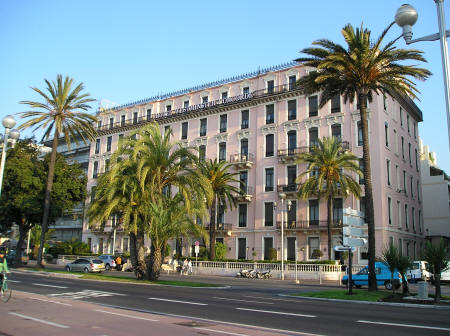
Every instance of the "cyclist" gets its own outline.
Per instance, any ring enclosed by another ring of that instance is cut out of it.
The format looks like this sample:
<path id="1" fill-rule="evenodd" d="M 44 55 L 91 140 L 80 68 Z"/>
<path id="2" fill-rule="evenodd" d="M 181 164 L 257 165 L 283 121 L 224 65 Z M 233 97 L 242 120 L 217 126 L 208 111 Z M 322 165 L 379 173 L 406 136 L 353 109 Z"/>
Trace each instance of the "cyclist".
<path id="1" fill-rule="evenodd" d="M 4 251 L 0 250 L 0 285 L 3 281 L 3 271 L 9 273 L 8 267 L 5 254 Z"/>

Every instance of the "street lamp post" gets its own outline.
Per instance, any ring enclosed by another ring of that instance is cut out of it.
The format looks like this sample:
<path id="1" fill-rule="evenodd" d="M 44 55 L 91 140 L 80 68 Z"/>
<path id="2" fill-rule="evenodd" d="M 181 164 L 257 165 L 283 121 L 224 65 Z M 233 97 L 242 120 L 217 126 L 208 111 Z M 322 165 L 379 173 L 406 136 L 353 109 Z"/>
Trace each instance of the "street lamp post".
<path id="1" fill-rule="evenodd" d="M 284 206 L 284 201 L 286 198 L 286 194 L 284 193 L 280 193 L 279 198 L 280 196 L 281 204 L 281 280 L 284 280 L 284 212 L 285 210 L 283 204 Z M 290 209 L 292 203 L 289 199 L 288 202 L 288 208 Z"/>
<path id="2" fill-rule="evenodd" d="M 449 64 L 447 40 L 446 38 L 450 35 L 450 31 L 446 31 L 445 20 L 444 5 L 443 7 L 444 0 L 434 0 L 437 8 L 437 12 L 439 29 L 439 33 L 426 36 L 412 40 L 412 26 L 416 23 L 418 16 L 416 9 L 412 6 L 408 4 L 402 5 L 397 11 L 395 17 L 395 21 L 403 30 L 403 37 L 407 45 L 408 44 L 424 41 L 433 41 L 440 40 L 444 82 L 446 104 L 448 135 L 449 147 L 450 149 L 450 91 Z"/>
<path id="3" fill-rule="evenodd" d="M 5 128 L 5 134 L 3 138 L 3 147 L 1 160 L 0 167 L 0 196 L 1 196 L 3 177 L 6 158 L 7 147 L 8 143 L 8 138 L 11 138 L 14 146 L 15 141 L 20 137 L 20 132 L 12 128 L 15 126 L 16 122 L 13 116 L 9 115 L 8 115 L 3 118 L 2 123 Z"/>

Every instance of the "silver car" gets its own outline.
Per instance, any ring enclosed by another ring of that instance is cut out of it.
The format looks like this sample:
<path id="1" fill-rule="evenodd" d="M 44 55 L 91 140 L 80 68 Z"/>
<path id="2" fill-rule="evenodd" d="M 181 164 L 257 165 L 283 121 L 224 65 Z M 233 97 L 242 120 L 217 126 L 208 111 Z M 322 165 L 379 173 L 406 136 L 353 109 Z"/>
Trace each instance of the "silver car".
<path id="1" fill-rule="evenodd" d="M 99 272 L 99 273 L 105 270 L 105 264 L 100 259 L 96 259 L 80 258 L 71 263 L 67 264 L 65 269 L 70 272 L 74 272 L 78 271 L 87 273 L 90 272 Z"/>

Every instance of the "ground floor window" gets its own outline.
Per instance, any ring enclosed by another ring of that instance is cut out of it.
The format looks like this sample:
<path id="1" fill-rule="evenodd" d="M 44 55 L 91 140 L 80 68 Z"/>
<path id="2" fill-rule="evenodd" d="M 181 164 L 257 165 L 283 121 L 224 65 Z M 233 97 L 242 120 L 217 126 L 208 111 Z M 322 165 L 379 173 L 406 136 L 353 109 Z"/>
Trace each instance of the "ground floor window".
<path id="1" fill-rule="evenodd" d="M 265 237 L 264 240 L 264 260 L 271 260 L 270 251 L 273 247 L 273 238 L 271 237 Z"/>
<path id="2" fill-rule="evenodd" d="M 320 259 L 321 252 L 320 249 L 320 244 L 319 237 L 309 237 L 308 239 L 308 243 L 309 259 Z"/>

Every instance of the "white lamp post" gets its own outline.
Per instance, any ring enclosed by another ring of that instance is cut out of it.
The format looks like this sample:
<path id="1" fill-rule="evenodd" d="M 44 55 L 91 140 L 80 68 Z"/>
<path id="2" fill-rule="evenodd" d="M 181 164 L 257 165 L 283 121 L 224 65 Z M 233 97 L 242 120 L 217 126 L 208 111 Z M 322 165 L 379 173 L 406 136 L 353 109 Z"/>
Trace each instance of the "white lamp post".
<path id="1" fill-rule="evenodd" d="M 285 193 L 281 193 L 280 192 L 279 197 L 281 201 L 281 280 L 284 280 L 284 212 L 285 210 L 283 204 L 284 206 L 284 200 L 286 199 L 286 195 Z M 290 209 L 292 203 L 289 199 L 288 202 L 288 208 Z M 276 204 L 275 202 L 275 206 L 276 208 Z"/>
<path id="2" fill-rule="evenodd" d="M 440 40 L 443 71 L 446 105 L 449 146 L 450 148 L 450 97 L 449 62 L 448 55 L 447 36 L 450 36 L 450 31 L 446 31 L 445 20 L 444 5 L 443 7 L 444 0 L 434 0 L 437 8 L 437 12 L 439 29 L 439 33 L 426 36 L 412 40 L 412 26 L 417 22 L 418 14 L 415 8 L 408 4 L 402 5 L 397 11 L 395 17 L 395 21 L 403 30 L 403 36 L 407 45 L 408 44 L 424 41 L 433 41 Z"/>
<path id="3" fill-rule="evenodd" d="M 18 130 L 12 129 L 15 126 L 16 122 L 14 116 L 8 115 L 3 118 L 2 123 L 5 128 L 5 134 L 3 138 L 3 147 L 1 160 L 0 167 L 0 195 L 1 197 L 2 184 L 3 180 L 4 168 L 5 164 L 7 147 L 8 143 L 8 137 L 10 137 L 12 141 L 12 143 L 13 147 L 15 142 L 18 138 L 19 140 L 20 134 Z"/>

